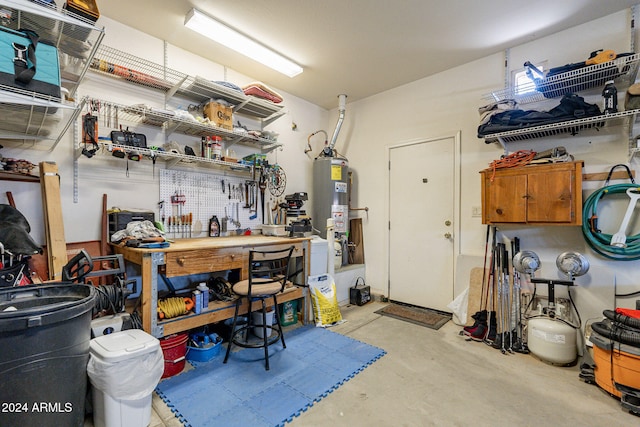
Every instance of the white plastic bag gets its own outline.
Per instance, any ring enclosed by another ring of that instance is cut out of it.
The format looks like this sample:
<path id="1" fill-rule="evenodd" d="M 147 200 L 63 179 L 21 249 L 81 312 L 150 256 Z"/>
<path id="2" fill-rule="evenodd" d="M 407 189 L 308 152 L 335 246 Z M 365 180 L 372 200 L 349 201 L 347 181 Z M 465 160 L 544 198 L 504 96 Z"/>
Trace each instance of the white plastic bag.
<path id="1" fill-rule="evenodd" d="M 150 395 L 156 387 L 164 371 L 164 355 L 162 350 L 159 346 L 155 351 L 133 358 L 116 362 L 109 362 L 90 355 L 86 371 L 93 386 L 116 399 L 123 400 L 138 400 Z"/>
<path id="2" fill-rule="evenodd" d="M 457 325 L 464 326 L 467 320 L 468 299 L 469 291 L 469 287 L 468 287 L 451 302 L 446 306 L 451 309 L 453 314 L 454 315 L 452 319 Z"/>
<path id="3" fill-rule="evenodd" d="M 309 276 L 308 280 L 310 292 L 312 299 L 313 309 L 317 327 L 326 327 L 338 324 L 343 322 L 337 299 L 337 293 L 335 283 L 333 277 L 324 273 L 323 275 Z"/>

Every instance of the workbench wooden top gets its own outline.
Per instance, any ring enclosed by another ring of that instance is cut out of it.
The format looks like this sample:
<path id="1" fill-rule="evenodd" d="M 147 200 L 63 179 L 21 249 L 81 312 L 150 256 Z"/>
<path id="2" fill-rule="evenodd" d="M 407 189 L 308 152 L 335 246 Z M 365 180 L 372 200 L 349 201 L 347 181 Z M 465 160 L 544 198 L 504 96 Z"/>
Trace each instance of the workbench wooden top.
<path id="1" fill-rule="evenodd" d="M 120 252 L 139 252 L 143 253 L 154 252 L 169 252 L 210 249 L 237 247 L 248 247 L 265 246 L 277 244 L 279 245 L 294 244 L 309 241 L 312 237 L 282 237 L 257 235 L 241 236 L 209 237 L 198 238 L 178 239 L 170 243 L 170 246 L 165 248 L 140 248 L 128 247 L 121 245 L 111 245 Z"/>

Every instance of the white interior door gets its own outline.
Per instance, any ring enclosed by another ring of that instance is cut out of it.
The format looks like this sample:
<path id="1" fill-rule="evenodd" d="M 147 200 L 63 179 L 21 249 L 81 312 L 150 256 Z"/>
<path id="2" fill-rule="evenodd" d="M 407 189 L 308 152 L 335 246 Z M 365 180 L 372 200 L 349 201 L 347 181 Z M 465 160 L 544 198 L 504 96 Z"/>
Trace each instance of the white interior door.
<path id="1" fill-rule="evenodd" d="M 389 296 L 391 300 L 444 311 L 451 311 L 446 306 L 454 299 L 454 237 L 455 175 L 455 137 L 442 138 L 390 148 L 389 180 L 390 184 L 389 203 Z"/>

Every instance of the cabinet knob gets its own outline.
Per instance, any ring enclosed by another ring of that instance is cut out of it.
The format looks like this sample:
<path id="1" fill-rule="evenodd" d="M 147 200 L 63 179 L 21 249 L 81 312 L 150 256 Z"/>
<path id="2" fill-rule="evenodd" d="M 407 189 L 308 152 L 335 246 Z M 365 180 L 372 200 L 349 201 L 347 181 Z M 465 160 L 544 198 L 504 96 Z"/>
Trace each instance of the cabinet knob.
<path id="1" fill-rule="evenodd" d="M 448 232 L 444 234 L 444 237 L 447 239 L 451 239 L 452 235 L 452 234 Z"/>
<path id="2" fill-rule="evenodd" d="M 182 257 L 181 257 L 177 259 L 177 263 L 182 266 L 183 266 L 186 260 L 186 258 Z"/>
<path id="3" fill-rule="evenodd" d="M 501 209 L 496 209 L 496 213 L 499 215 L 502 215 L 503 214 L 503 210 Z"/>

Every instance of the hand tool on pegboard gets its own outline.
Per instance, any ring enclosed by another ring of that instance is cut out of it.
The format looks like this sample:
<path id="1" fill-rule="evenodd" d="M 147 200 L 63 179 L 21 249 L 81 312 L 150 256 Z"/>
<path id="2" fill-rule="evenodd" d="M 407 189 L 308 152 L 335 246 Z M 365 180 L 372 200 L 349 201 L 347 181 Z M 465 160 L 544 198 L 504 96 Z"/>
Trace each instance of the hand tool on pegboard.
<path id="1" fill-rule="evenodd" d="M 266 187 L 267 187 L 266 176 L 264 169 L 264 167 L 262 167 L 260 171 L 259 183 L 259 187 L 261 196 L 261 204 L 262 220 L 263 225 L 265 221 L 265 201 L 264 199 Z"/>
<path id="2" fill-rule="evenodd" d="M 250 199 L 250 181 L 245 181 L 244 186 L 244 195 L 245 203 L 243 207 L 245 209 L 249 209 L 251 208 Z"/>
<path id="3" fill-rule="evenodd" d="M 175 213 L 173 221 L 174 225 L 174 236 L 176 232 L 182 237 L 185 237 L 184 232 L 185 232 L 184 228 L 186 221 L 183 212 L 183 207 L 186 201 L 186 196 L 183 194 L 176 191 L 174 195 L 171 196 L 171 201 L 172 205 L 176 208 L 177 212 Z"/>
<path id="4" fill-rule="evenodd" d="M 254 181 L 248 181 L 249 195 L 248 206 L 249 204 L 249 211 L 250 215 L 248 219 L 253 220 L 257 218 L 257 183 Z"/>

